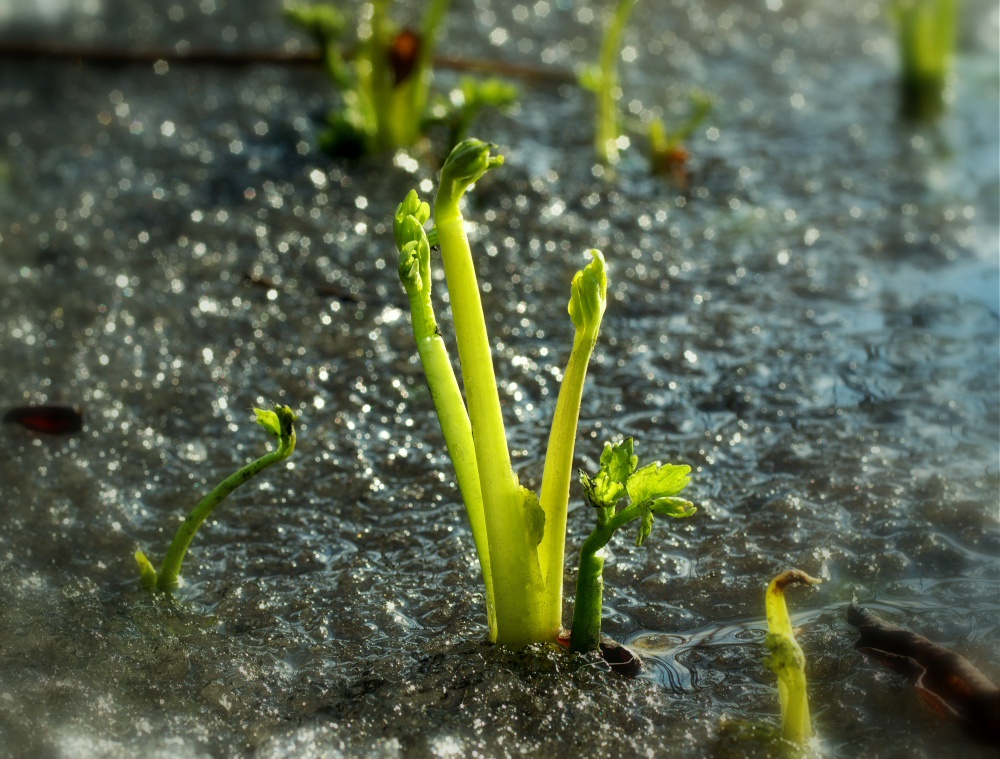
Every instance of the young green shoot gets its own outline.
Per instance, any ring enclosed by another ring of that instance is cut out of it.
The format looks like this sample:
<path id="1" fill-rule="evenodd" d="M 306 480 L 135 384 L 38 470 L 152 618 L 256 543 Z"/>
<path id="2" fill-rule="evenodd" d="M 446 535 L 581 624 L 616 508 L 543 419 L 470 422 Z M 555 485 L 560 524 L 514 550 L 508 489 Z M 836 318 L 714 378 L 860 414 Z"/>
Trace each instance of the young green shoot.
<path id="1" fill-rule="evenodd" d="M 135 552 L 135 559 L 139 566 L 141 584 L 145 589 L 170 594 L 178 587 L 182 563 L 189 546 L 202 523 L 231 492 L 267 468 L 289 457 L 294 450 L 296 442 L 295 423 L 297 417 L 288 406 L 276 406 L 273 411 L 255 408 L 256 421 L 276 439 L 277 445 L 274 450 L 245 466 L 224 480 L 205 496 L 181 524 L 172 541 L 159 571 L 155 569 L 151 562 L 141 550 Z"/>
<path id="2" fill-rule="evenodd" d="M 511 464 L 489 337 L 471 250 L 460 205 L 465 192 L 489 170 L 504 163 L 488 143 L 469 138 L 456 146 L 445 162 L 433 211 L 434 228 L 429 235 L 424 229 L 431 209 L 412 191 L 398 208 L 394 228 L 399 257 L 399 274 L 408 295 L 416 344 L 469 517 L 486 584 L 491 638 L 499 644 L 517 648 L 536 642 L 555 642 L 561 629 L 563 560 L 570 477 L 583 384 L 604 311 L 607 285 L 604 256 L 592 250 L 590 263 L 573 278 L 568 312 L 577 332 L 559 394 L 544 467 L 541 498 L 520 484 Z M 430 296 L 430 240 L 439 245 L 450 298 L 462 380 L 460 387 L 433 312 Z"/>
<path id="3" fill-rule="evenodd" d="M 769 654 L 764 663 L 777 675 L 782 721 L 782 738 L 799 747 L 805 747 L 813 737 L 813 733 L 806 690 L 805 660 L 804 653 L 795 638 L 784 597 L 785 587 L 794 584 L 814 585 L 822 582 L 799 570 L 789 570 L 774 578 L 768 586 L 766 594 L 766 613 L 769 632 L 764 641 Z"/>
<path id="4" fill-rule="evenodd" d="M 707 94 L 693 89 L 689 94 L 691 105 L 690 116 L 678 127 L 669 132 L 663 119 L 656 118 L 649 122 L 647 133 L 649 148 L 649 157 L 652 173 L 659 175 L 671 175 L 678 179 L 682 179 L 685 166 L 690 156 L 684 144 L 697 127 L 701 124 L 711 111 L 713 104 L 712 100 Z"/>
<path id="5" fill-rule="evenodd" d="M 636 0 L 619 0 L 612 18 L 606 29 L 602 41 L 597 64 L 586 67 L 580 74 L 580 84 L 595 93 L 596 99 L 595 151 L 599 162 L 606 166 L 615 165 L 619 159 L 619 149 L 622 143 L 621 120 L 618 102 L 622 94 L 618 73 L 618 62 L 624 31 Z"/>
<path id="6" fill-rule="evenodd" d="M 957 30 L 959 0 L 894 0 L 892 6 L 898 27 L 898 33 L 901 68 L 902 108 L 906 115 L 923 119 L 934 118 L 942 112 L 944 107 L 943 94 L 954 54 Z"/>
<path id="7" fill-rule="evenodd" d="M 677 497 L 690 482 L 690 466 L 654 463 L 638 468 L 638 457 L 634 455 L 632 437 L 618 444 L 606 443 L 600 459 L 600 468 L 594 476 L 580 472 L 586 502 L 597 511 L 597 525 L 582 545 L 570 644 L 571 650 L 581 652 L 597 650 L 600 643 L 603 597 L 603 572 L 605 561 L 605 548 L 617 530 L 633 521 L 640 520 L 635 544 L 640 547 L 651 534 L 655 515 L 677 518 L 690 517 L 697 510 L 690 501 Z M 629 504 L 618 510 L 618 505 L 626 496 Z"/>
<path id="8" fill-rule="evenodd" d="M 466 101 L 452 106 L 438 102 L 432 109 L 430 93 L 433 76 L 433 55 L 437 36 L 451 0 L 427 0 L 419 31 L 396 28 L 389 16 L 390 0 L 373 0 L 367 6 L 369 12 L 358 19 L 353 55 L 349 57 L 344 52 L 342 39 L 348 21 L 337 7 L 327 4 L 296 6 L 287 11 L 288 18 L 309 32 L 320 47 L 330 79 L 340 94 L 339 106 L 328 114 L 328 125 L 320 138 L 321 146 L 335 155 L 350 158 L 391 151 L 416 144 L 433 124 L 445 122 L 455 131 L 463 130 L 482 107 L 507 105 L 516 95 L 508 84 L 502 93 L 496 85 L 487 84 L 481 90 L 462 84 L 469 96 Z"/>

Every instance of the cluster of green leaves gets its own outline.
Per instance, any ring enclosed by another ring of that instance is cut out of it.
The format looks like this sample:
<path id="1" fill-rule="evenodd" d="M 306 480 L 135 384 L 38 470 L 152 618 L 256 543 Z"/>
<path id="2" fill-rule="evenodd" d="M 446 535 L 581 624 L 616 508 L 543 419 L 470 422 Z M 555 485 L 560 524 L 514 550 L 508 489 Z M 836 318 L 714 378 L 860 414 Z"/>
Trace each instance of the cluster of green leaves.
<path id="1" fill-rule="evenodd" d="M 651 534 L 655 515 L 677 518 L 691 517 L 697 510 L 693 503 L 677 496 L 689 485 L 691 467 L 683 465 L 652 463 L 640 468 L 632 437 L 617 444 L 606 443 L 600 459 L 600 469 L 593 475 L 580 472 L 586 502 L 597 511 L 597 525 L 581 548 L 580 567 L 572 626 L 571 649 L 578 651 L 594 650 L 599 645 L 603 596 L 604 549 L 616 531 L 634 521 L 640 521 L 635 546 L 641 546 Z M 618 506 L 627 498 L 628 503 L 623 508 Z"/>
<path id="2" fill-rule="evenodd" d="M 420 32 L 397 28 L 389 17 L 390 0 L 371 0 L 368 16 L 359 19 L 351 57 L 345 53 L 344 38 L 348 25 L 345 14 L 334 5 L 320 4 L 293 7 L 287 11 L 288 18 L 309 32 L 320 47 L 329 76 L 340 95 L 340 103 L 328 115 L 328 124 L 320 139 L 322 147 L 337 156 L 349 158 L 389 151 L 414 145 L 434 124 L 444 124 L 455 144 L 482 108 L 503 107 L 514 103 L 518 93 L 512 85 L 494 79 L 483 81 L 465 79 L 447 98 L 431 96 L 432 66 L 436 37 L 449 5 L 449 0 L 429 0 L 423 15 Z"/>
<path id="3" fill-rule="evenodd" d="M 276 449 L 243 467 L 227 478 L 208 493 L 189 514 L 179 527 L 168 549 L 159 572 L 141 550 L 135 552 L 135 559 L 139 567 L 141 585 L 148 590 L 171 594 L 178 586 L 182 564 L 188 548 L 202 523 L 231 492 L 267 468 L 289 457 L 294 450 L 296 443 L 295 423 L 298 418 L 288 406 L 276 406 L 273 411 L 255 408 L 256 420 L 276 441 Z"/>

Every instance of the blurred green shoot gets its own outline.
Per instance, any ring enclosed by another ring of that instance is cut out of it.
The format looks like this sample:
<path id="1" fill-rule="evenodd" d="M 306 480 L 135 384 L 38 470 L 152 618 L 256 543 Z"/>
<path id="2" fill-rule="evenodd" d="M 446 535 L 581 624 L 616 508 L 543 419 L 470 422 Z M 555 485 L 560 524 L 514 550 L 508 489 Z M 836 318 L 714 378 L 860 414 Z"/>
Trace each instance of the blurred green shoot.
<path id="1" fill-rule="evenodd" d="M 497 78 L 479 80 L 469 77 L 463 77 L 458 86 L 450 91 L 448 98 L 438 98 L 433 102 L 426 122 L 428 126 L 443 124 L 448 128 L 448 145 L 453 146 L 465 139 L 474 121 L 484 108 L 503 110 L 511 106 L 516 102 L 519 93 L 517 87 L 508 81 Z"/>
<path id="2" fill-rule="evenodd" d="M 765 639 L 765 646 L 770 653 L 764 662 L 777 676 L 782 719 L 782 738 L 803 749 L 813 737 L 812 727 L 806 689 L 805 660 L 804 653 L 795 638 L 784 597 L 785 587 L 794 584 L 814 585 L 822 582 L 799 570 L 789 570 L 774 578 L 766 590 L 766 612 L 769 632 Z"/>
<path id="3" fill-rule="evenodd" d="M 345 15 L 337 6 L 326 4 L 297 6 L 287 10 L 287 17 L 310 33 L 321 49 L 327 71 L 340 96 L 339 106 L 329 113 L 327 127 L 320 137 L 321 147 L 339 157 L 352 158 L 386 152 L 415 145 L 434 123 L 446 122 L 456 134 L 465 129 L 481 108 L 509 104 L 517 94 L 507 91 L 501 99 L 496 85 L 485 84 L 481 90 L 463 84 L 460 89 L 469 95 L 460 104 L 443 108 L 439 102 L 431 109 L 430 90 L 433 78 L 433 57 L 437 36 L 451 0 L 427 0 L 419 31 L 397 28 L 389 17 L 390 0 L 371 0 L 359 14 L 352 55 L 346 55 L 343 37 L 348 24 Z"/>
<path id="4" fill-rule="evenodd" d="M 245 466 L 227 478 L 206 495 L 181 524 L 170 545 L 160 570 L 156 570 L 145 554 L 140 550 L 135 552 L 135 559 L 139 566 L 141 584 L 145 589 L 170 594 L 178 587 L 182 563 L 189 546 L 202 523 L 231 492 L 268 467 L 285 459 L 294 451 L 296 440 L 294 425 L 297 417 L 288 406 L 276 406 L 273 411 L 255 408 L 256 421 L 277 440 L 277 446 L 274 450 Z"/>
<path id="5" fill-rule="evenodd" d="M 932 119 L 944 111 L 943 94 L 952 63 L 956 43 L 959 0 L 893 0 L 892 7 L 898 30 L 901 70 L 902 109 L 906 116 L 921 119 Z"/>
<path id="6" fill-rule="evenodd" d="M 581 85 L 596 95 L 595 138 L 595 152 L 598 160 L 602 165 L 611 166 L 619 161 L 619 149 L 629 144 L 622 133 L 621 118 L 618 102 L 622 95 L 618 72 L 618 64 L 623 35 L 636 0 L 619 0 L 612 17 L 605 30 L 600 49 L 598 62 L 584 68 L 578 77 Z"/>
<path id="7" fill-rule="evenodd" d="M 677 182 L 686 186 L 686 165 L 690 157 L 684 143 L 712 110 L 713 101 L 706 93 L 693 89 L 689 94 L 691 105 L 690 115 L 679 127 L 669 132 L 664 121 L 658 117 L 649 123 L 647 130 L 651 170 L 653 174 L 672 176 Z"/>
<path id="8" fill-rule="evenodd" d="M 633 438 L 614 445 L 606 442 L 600 460 L 600 468 L 594 476 L 580 472 L 586 502 L 597 511 L 597 525 L 582 546 L 570 644 L 571 650 L 581 652 L 598 650 L 602 622 L 604 549 L 617 530 L 636 519 L 640 522 L 635 544 L 640 547 L 651 534 L 655 515 L 679 518 L 691 517 L 697 509 L 691 502 L 677 497 L 689 484 L 691 467 L 684 465 L 652 463 L 639 469 L 638 458 L 633 452 Z M 619 510 L 618 503 L 627 496 L 629 504 Z"/>

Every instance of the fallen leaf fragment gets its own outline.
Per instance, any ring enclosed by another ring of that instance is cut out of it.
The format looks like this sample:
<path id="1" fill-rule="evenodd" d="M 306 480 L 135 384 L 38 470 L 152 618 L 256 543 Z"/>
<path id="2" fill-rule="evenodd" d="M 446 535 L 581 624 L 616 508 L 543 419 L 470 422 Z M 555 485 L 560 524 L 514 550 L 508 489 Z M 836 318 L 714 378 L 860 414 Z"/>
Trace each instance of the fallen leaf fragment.
<path id="1" fill-rule="evenodd" d="M 926 703 L 936 711 L 954 721 L 974 738 L 995 745 L 1000 741 L 1000 689 L 964 657 L 911 631 L 887 622 L 863 607 L 853 604 L 848 609 L 848 622 L 857 627 L 861 635 L 855 646 L 858 650 L 908 678 Z"/>

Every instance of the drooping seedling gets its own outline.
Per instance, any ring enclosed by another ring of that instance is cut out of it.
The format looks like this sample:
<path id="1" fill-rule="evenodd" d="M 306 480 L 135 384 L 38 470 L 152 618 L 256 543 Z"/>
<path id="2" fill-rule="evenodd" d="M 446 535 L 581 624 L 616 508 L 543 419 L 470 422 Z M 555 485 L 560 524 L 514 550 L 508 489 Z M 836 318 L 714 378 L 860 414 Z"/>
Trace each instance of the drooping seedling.
<path id="1" fill-rule="evenodd" d="M 797 746 L 805 747 L 813 737 L 813 732 L 806 689 L 805 656 L 794 635 L 784 596 L 785 589 L 792 584 L 816 585 L 822 581 L 799 570 L 789 570 L 771 580 L 766 592 L 766 612 L 769 632 L 765 639 L 765 646 L 769 653 L 764 663 L 777 675 L 782 719 L 782 738 Z"/>
<path id="2" fill-rule="evenodd" d="M 155 569 L 151 562 L 141 550 L 136 551 L 135 559 L 139 567 L 141 584 L 147 590 L 171 593 L 177 588 L 183 559 L 198 529 L 204 521 L 231 492 L 268 467 L 289 457 L 294 450 L 296 442 L 295 422 L 298 418 L 288 406 L 276 406 L 273 411 L 255 408 L 256 421 L 277 440 L 277 448 L 243 467 L 220 483 L 201 500 L 179 527 L 169 547 L 159 572 Z"/>
<path id="3" fill-rule="evenodd" d="M 638 468 L 638 458 L 633 452 L 633 438 L 614 445 L 606 443 L 600 459 L 600 469 L 593 476 L 580 472 L 586 502 L 597 511 L 597 525 L 582 546 L 570 645 L 571 650 L 581 652 L 595 650 L 599 647 L 602 615 L 605 548 L 617 530 L 634 521 L 640 521 L 635 545 L 640 547 L 651 534 L 655 515 L 677 518 L 690 517 L 697 510 L 690 501 L 677 497 L 690 482 L 690 466 L 654 463 Z M 618 503 L 627 498 L 628 504 L 619 510 Z"/>
<path id="4" fill-rule="evenodd" d="M 447 98 L 431 98 L 433 57 L 437 37 L 451 0 L 428 0 L 418 30 L 396 27 L 389 16 L 390 0 L 373 0 L 357 21 L 357 28 L 352 40 L 346 40 L 349 20 L 337 6 L 329 4 L 299 5 L 287 10 L 288 18 L 309 32 L 320 47 L 328 74 L 339 94 L 339 103 L 328 115 L 326 128 L 320 138 L 321 147 L 339 157 L 354 158 L 414 145 L 432 125 L 444 122 L 455 139 L 482 108 L 507 106 L 517 97 L 514 86 L 493 80 L 479 84 L 465 82 Z M 345 42 L 354 47 L 351 55 L 345 51 Z"/>
<path id="5" fill-rule="evenodd" d="M 411 191 L 396 212 L 394 228 L 399 257 L 399 274 L 410 301 L 413 329 L 424 370 L 469 518 L 487 589 L 487 612 L 492 640 L 516 648 L 535 642 L 556 641 L 561 628 L 563 565 L 569 489 L 582 390 L 606 303 L 607 279 L 603 254 L 590 250 L 591 262 L 573 277 L 568 311 L 575 328 L 574 341 L 557 401 L 546 454 L 540 495 L 522 486 L 512 467 L 485 318 L 471 250 L 459 204 L 466 191 L 488 171 L 504 163 L 488 143 L 469 138 L 454 148 L 444 165 L 433 209 L 434 228 L 428 233 L 423 227 L 431 219 L 431 207 Z M 440 248 L 451 304 L 462 379 L 460 387 L 434 313 L 431 297 L 430 237 Z"/>

